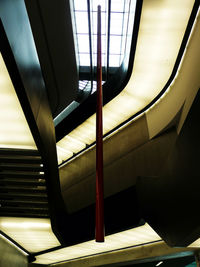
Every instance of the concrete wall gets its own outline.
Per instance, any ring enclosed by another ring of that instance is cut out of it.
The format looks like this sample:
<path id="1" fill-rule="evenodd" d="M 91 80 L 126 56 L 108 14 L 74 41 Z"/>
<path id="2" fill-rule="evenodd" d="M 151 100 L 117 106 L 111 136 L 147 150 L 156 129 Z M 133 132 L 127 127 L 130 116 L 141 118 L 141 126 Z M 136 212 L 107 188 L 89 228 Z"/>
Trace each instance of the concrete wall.
<path id="1" fill-rule="evenodd" d="M 28 265 L 28 259 L 26 255 L 25 255 L 19 250 L 14 246 L 10 244 L 7 240 L 0 236 L 0 267 L 27 267 Z"/>
<path id="2" fill-rule="evenodd" d="M 145 220 L 159 235 L 169 246 L 186 247 L 200 237 L 199 204 L 200 172 L 199 164 L 200 146 L 200 130 L 199 126 L 200 108 L 200 90 L 195 99 L 180 133 L 171 151 L 160 175 L 157 179 L 150 177 L 142 177 L 137 180 L 137 190 L 140 209 L 141 207 L 142 216 Z"/>
<path id="3" fill-rule="evenodd" d="M 162 134 L 151 140 L 149 139 L 145 115 L 118 132 L 110 138 L 104 141 L 104 193 L 105 197 L 115 194 L 134 185 L 138 176 L 157 176 L 160 172 L 171 148 L 173 146 L 177 136 L 175 128 L 173 128 L 169 131 Z M 94 203 L 95 199 L 95 148 L 92 149 L 83 154 L 61 168 L 60 169 L 60 176 L 62 193 L 68 212 L 72 213 Z"/>

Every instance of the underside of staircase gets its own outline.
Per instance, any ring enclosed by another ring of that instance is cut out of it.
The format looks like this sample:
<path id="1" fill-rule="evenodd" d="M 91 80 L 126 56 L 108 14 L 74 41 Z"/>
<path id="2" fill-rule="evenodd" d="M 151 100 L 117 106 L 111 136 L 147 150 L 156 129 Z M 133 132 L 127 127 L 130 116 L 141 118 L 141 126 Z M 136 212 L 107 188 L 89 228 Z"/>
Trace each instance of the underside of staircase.
<path id="1" fill-rule="evenodd" d="M 37 150 L 11 149 L 0 149 L 0 216 L 13 217 L 22 217 L 45 218 L 49 218 L 48 199 L 47 201 L 46 183 L 45 181 L 42 160 Z"/>

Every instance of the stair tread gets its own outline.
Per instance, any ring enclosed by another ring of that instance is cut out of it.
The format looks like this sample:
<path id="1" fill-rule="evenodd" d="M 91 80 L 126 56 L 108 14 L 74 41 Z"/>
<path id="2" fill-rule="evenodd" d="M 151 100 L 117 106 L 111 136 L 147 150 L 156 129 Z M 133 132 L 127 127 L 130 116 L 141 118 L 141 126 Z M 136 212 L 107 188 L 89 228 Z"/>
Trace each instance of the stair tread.
<path id="1" fill-rule="evenodd" d="M 40 167 L 42 170 L 43 166 L 42 164 L 37 162 L 35 163 L 26 162 L 24 163 L 25 162 L 20 163 L 16 162 L 2 162 L 2 159 L 0 162 L 0 166 L 1 168 L 6 167 L 31 167 L 29 168 L 34 167 L 32 168 L 36 167 Z"/>
<path id="2" fill-rule="evenodd" d="M 7 205 L 24 205 L 24 206 L 28 205 L 32 206 L 30 205 L 40 205 L 44 206 L 47 205 L 48 207 L 48 203 L 47 201 L 43 201 L 31 200 L 32 201 L 28 200 L 0 200 L 0 205 L 4 206 Z"/>
<path id="3" fill-rule="evenodd" d="M 26 149 L 15 149 L 9 148 L 11 149 L 0 148 L 0 155 L 16 155 L 31 156 L 40 156 L 39 153 L 39 151 L 38 150 Z"/>
<path id="4" fill-rule="evenodd" d="M 37 179 L 33 180 L 24 180 L 24 179 L 22 180 L 18 179 L 20 180 L 12 179 L 0 179 L 0 185 L 6 186 L 9 185 L 13 185 L 20 186 L 18 185 L 27 186 L 45 186 L 45 180 L 41 179 L 40 181 L 40 179 L 36 180 Z"/>
<path id="5" fill-rule="evenodd" d="M 3 211 L 18 211 L 16 210 L 21 211 L 25 211 L 30 210 L 35 213 L 35 212 L 39 211 L 43 212 L 48 211 L 48 207 L 23 207 L 19 206 L 15 207 L 11 206 L 13 207 L 7 206 L 0 206 L 0 212 Z"/>
<path id="6" fill-rule="evenodd" d="M 25 177 L 29 178 L 36 177 L 44 177 L 44 173 L 42 172 L 33 172 L 17 171 L 0 171 L 0 177 Z"/>
<path id="7" fill-rule="evenodd" d="M 43 214 L 45 213 L 39 213 L 35 214 L 37 213 L 26 212 L 26 215 L 25 213 L 21 213 L 7 212 L 3 211 L 5 212 L 2 212 L 0 213 L 1 217 L 17 217 L 32 218 L 48 218 L 50 217 L 49 213 Z"/>
<path id="8" fill-rule="evenodd" d="M 30 157 L 24 156 L 12 156 L 14 157 L 8 156 L 0 155 L 0 162 L 3 163 L 17 163 L 17 164 L 21 163 L 38 164 L 42 164 L 42 160 L 41 157 L 35 156 L 28 156 Z"/>
<path id="9" fill-rule="evenodd" d="M 28 164 L 24 165 L 26 164 L 21 165 L 15 164 L 0 164 L 0 172 L 9 171 L 7 170 L 16 171 L 23 171 L 30 172 L 28 171 L 35 172 L 41 172 L 43 171 L 43 167 L 38 165 L 37 163 L 37 165 L 31 164 L 33 165 Z"/>
<path id="10" fill-rule="evenodd" d="M 34 194 L 29 193 L 29 194 L 22 192 L 24 193 L 15 193 L 17 192 L 10 194 L 12 193 L 7 194 L 9 193 L 4 193 L 0 192 L 0 199 L 3 200 L 23 200 L 21 199 L 28 200 L 32 200 L 30 201 L 39 200 L 43 200 L 41 201 L 47 200 L 47 194 L 43 193 L 42 194 L 37 192 L 38 193 Z"/>
<path id="11" fill-rule="evenodd" d="M 3 184 L 7 183 L 7 181 L 9 185 L 11 183 L 15 183 L 15 182 L 19 184 L 23 183 L 32 184 L 40 182 L 42 186 L 45 185 L 46 181 L 43 179 L 38 178 L 34 177 L 29 178 L 29 177 L 22 178 L 14 177 L 5 177 L 7 178 L 3 177 L 4 178 L 0 177 L 0 183 Z"/>
<path id="12" fill-rule="evenodd" d="M 28 193 L 28 190 L 24 190 L 19 192 L 19 190 L 15 190 L 17 189 L 13 190 L 9 190 L 9 192 L 5 192 L 4 190 L 4 192 L 0 191 L 0 198 L 2 194 L 2 196 L 6 196 L 10 198 L 13 198 L 14 195 L 18 196 L 23 195 L 29 197 L 33 197 L 31 196 L 35 197 L 39 196 L 44 197 L 44 196 L 46 197 L 47 195 L 45 191 L 38 191 L 30 190 Z"/>
<path id="13" fill-rule="evenodd" d="M 19 217 L 49 218 L 49 211 L 47 193 L 44 175 L 42 160 L 41 156 L 37 150 L 13 149 L 4 149 L 0 148 L 0 216 Z"/>
<path id="14" fill-rule="evenodd" d="M 44 186 L 38 186 L 34 187 L 32 186 L 26 187 L 22 186 L 24 187 L 19 186 L 21 187 L 17 186 L 19 187 L 15 186 L 7 186 L 5 187 L 0 187 L 0 192 L 5 191 L 3 192 L 7 191 L 11 191 L 15 192 L 13 191 L 21 192 L 26 191 L 28 192 L 33 191 L 34 193 L 39 192 L 46 192 L 46 187 Z"/>

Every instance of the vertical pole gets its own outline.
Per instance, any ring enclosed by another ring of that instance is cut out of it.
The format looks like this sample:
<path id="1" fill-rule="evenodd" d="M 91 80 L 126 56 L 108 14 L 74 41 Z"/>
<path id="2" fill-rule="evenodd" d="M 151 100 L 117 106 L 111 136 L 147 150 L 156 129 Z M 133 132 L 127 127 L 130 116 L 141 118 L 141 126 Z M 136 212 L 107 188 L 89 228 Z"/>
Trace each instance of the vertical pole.
<path id="1" fill-rule="evenodd" d="M 97 101 L 96 124 L 96 231 L 95 235 L 96 239 L 96 242 L 104 242 L 104 203 L 103 180 L 103 131 L 102 108 L 102 75 L 101 52 L 101 6 L 98 6 L 98 10 L 97 33 Z"/>

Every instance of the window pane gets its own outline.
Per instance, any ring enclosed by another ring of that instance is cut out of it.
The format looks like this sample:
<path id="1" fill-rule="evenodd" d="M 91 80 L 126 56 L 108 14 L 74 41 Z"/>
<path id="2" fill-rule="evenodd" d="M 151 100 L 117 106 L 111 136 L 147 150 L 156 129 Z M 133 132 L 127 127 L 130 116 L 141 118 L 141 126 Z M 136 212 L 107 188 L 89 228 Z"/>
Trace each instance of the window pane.
<path id="1" fill-rule="evenodd" d="M 74 0 L 74 4 L 75 10 L 83 10 L 87 11 L 87 0 Z"/>
<path id="2" fill-rule="evenodd" d="M 124 12 L 129 12 L 129 9 L 131 0 L 125 0 L 125 7 Z M 132 3 L 135 5 L 136 0 L 134 0 L 134 4 L 133 1 L 133 0 L 132 1 Z"/>
<path id="3" fill-rule="evenodd" d="M 118 67 L 120 63 L 120 55 L 109 55 L 109 66 L 112 67 Z"/>
<path id="4" fill-rule="evenodd" d="M 75 12 L 76 21 L 76 25 L 77 33 L 87 33 L 88 35 L 88 16 L 87 12 Z"/>
<path id="5" fill-rule="evenodd" d="M 80 61 L 80 66 L 90 66 L 90 54 L 84 54 L 80 53 L 79 55 Z"/>
<path id="6" fill-rule="evenodd" d="M 114 36 L 110 35 L 110 54 L 120 54 L 121 52 L 121 36 Z"/>
<path id="7" fill-rule="evenodd" d="M 111 19 L 110 34 L 116 34 L 121 35 L 122 33 L 122 25 L 123 17 L 123 13 L 111 13 Z"/>
<path id="8" fill-rule="evenodd" d="M 127 31 L 128 15 L 128 13 L 124 13 L 123 24 L 123 33 L 121 34 L 126 35 Z"/>
<path id="9" fill-rule="evenodd" d="M 78 48 L 80 53 L 89 53 L 89 39 L 88 35 L 77 34 L 79 35 L 77 35 L 78 39 Z"/>
<path id="10" fill-rule="evenodd" d="M 120 0 L 112 0 L 111 3 L 111 12 L 114 11 L 123 12 L 124 8 L 124 1 Z"/>

